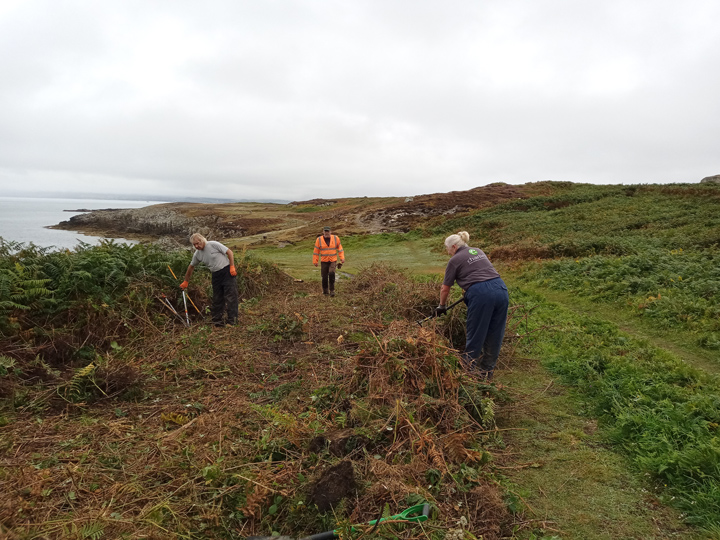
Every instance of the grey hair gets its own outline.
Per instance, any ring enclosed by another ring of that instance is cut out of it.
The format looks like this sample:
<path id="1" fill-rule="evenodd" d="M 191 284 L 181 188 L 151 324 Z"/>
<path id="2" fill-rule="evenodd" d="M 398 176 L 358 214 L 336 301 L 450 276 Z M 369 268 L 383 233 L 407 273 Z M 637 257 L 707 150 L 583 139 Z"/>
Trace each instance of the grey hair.
<path id="1" fill-rule="evenodd" d="M 200 241 L 207 244 L 207 240 L 204 236 L 199 233 L 195 233 L 190 236 L 190 240 L 191 244 L 199 240 Z"/>
<path id="2" fill-rule="evenodd" d="M 451 235 L 446 238 L 444 244 L 447 249 L 451 248 L 452 246 L 463 247 L 468 246 L 469 238 L 469 233 L 465 231 L 461 231 L 456 234 Z"/>

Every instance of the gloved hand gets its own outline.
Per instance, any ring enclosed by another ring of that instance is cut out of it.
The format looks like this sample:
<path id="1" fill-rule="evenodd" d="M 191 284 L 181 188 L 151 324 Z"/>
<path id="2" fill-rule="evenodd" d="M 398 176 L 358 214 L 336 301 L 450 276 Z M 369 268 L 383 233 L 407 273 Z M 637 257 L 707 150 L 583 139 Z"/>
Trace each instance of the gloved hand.
<path id="1" fill-rule="evenodd" d="M 180 288 L 182 289 L 186 289 L 189 285 L 188 281 L 186 280 L 180 284 Z"/>
<path id="2" fill-rule="evenodd" d="M 435 316 L 439 316 L 444 315 L 447 311 L 447 307 L 443 305 L 438 305 L 434 310 L 433 312 Z"/>
<path id="3" fill-rule="evenodd" d="M 234 265 L 230 265 L 230 275 L 233 276 L 237 276 L 237 271 Z"/>
<path id="4" fill-rule="evenodd" d="M 343 264 L 342 262 L 337 264 L 337 268 L 338 270 L 341 269 L 341 268 Z"/>

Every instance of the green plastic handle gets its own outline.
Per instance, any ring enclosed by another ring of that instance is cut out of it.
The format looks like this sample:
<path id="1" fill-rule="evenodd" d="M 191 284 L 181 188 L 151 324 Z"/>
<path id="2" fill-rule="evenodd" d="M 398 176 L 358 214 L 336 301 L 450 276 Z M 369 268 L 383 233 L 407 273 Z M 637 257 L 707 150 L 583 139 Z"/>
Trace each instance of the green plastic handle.
<path id="1" fill-rule="evenodd" d="M 426 504 L 419 504 L 409 508 L 398 514 L 377 520 L 368 521 L 368 525 L 374 525 L 386 521 L 403 520 L 409 522 L 422 522 L 427 520 L 429 516 L 429 504 L 425 503 Z"/>
<path id="2" fill-rule="evenodd" d="M 398 514 L 377 520 L 373 520 L 367 523 L 367 525 L 374 525 L 378 522 L 381 523 L 385 521 L 402 520 L 409 522 L 421 522 L 426 521 L 429 517 L 430 506 L 427 502 L 423 504 L 419 504 L 409 508 Z M 340 532 L 339 529 L 316 534 L 306 537 L 300 540 L 330 540 L 339 537 Z M 351 531 L 357 532 L 356 527 L 351 527 Z"/>

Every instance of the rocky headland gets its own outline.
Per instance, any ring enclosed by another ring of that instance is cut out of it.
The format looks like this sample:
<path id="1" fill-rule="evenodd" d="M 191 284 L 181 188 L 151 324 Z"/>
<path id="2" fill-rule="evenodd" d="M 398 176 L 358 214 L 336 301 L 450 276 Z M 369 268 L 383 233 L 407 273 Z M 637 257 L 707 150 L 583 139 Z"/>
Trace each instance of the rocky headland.
<path id="1" fill-rule="evenodd" d="M 467 190 L 407 197 L 320 199 L 293 202 L 288 204 L 243 202 L 218 204 L 177 202 L 152 205 L 144 208 L 95 210 L 73 216 L 52 228 L 71 230 L 103 237 L 120 237 L 143 241 L 179 242 L 186 246 L 188 237 L 194 232 L 199 232 L 210 239 L 249 245 L 275 242 L 279 245 L 316 237 L 324 226 L 331 226 L 335 232 L 345 235 L 390 232 L 406 232 L 431 219 L 443 219 L 509 201 L 525 198 L 533 194 L 540 194 L 549 189 L 548 185 L 541 183 L 519 186 L 498 183 Z"/>
<path id="2" fill-rule="evenodd" d="M 195 231 L 208 236 L 221 237 L 230 232 L 237 237 L 238 231 L 234 230 L 230 231 L 223 227 L 220 217 L 211 215 L 195 216 L 187 216 L 180 211 L 180 207 L 187 207 L 187 203 L 171 203 L 131 209 L 107 209 L 90 211 L 75 215 L 51 228 L 70 230 L 110 237 L 124 237 L 143 240 L 167 237 L 184 240 Z"/>

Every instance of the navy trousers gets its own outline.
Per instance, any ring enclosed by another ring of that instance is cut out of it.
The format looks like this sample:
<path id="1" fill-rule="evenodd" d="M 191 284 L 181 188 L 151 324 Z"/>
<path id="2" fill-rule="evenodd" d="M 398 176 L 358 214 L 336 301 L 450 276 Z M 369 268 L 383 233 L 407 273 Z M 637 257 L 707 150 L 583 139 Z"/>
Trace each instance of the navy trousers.
<path id="1" fill-rule="evenodd" d="M 212 278 L 213 300 L 211 309 L 212 321 L 214 325 L 219 326 L 223 325 L 223 312 L 226 311 L 228 324 L 236 324 L 238 316 L 238 310 L 239 304 L 237 282 L 236 276 L 230 276 L 230 265 L 211 274 Z"/>
<path id="2" fill-rule="evenodd" d="M 467 336 L 464 358 L 470 368 L 480 370 L 486 377 L 491 377 L 497 362 L 504 336 L 509 302 L 508 289 L 500 277 L 494 279 L 473 284 L 465 293 L 465 299 L 467 306 L 466 332 Z"/>

